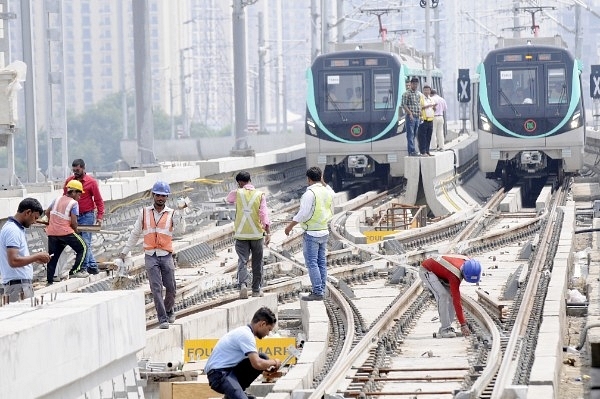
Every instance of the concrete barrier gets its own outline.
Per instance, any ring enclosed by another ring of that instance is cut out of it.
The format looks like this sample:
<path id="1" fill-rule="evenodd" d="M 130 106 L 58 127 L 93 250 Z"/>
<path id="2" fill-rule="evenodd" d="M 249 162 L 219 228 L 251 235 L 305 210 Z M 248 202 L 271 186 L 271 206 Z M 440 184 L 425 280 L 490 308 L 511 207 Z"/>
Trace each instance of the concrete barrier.
<path id="1" fill-rule="evenodd" d="M 93 294 L 58 294 L 53 302 L 47 295 L 43 304 L 32 307 L 30 299 L 0 308 L 0 319 L 3 327 L 0 333 L 0 351 L 7 366 L 0 375 L 0 383 L 3 397 L 18 398 L 71 398 L 78 397 L 107 380 L 130 371 L 137 366 L 136 353 L 146 345 L 144 297 L 142 291 L 113 291 Z"/>

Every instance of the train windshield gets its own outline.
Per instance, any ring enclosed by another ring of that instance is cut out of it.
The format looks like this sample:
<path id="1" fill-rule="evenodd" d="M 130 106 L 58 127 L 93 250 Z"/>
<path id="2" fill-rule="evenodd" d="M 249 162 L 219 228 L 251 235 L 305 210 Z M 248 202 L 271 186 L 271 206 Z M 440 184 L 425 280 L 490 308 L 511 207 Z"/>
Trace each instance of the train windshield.
<path id="1" fill-rule="evenodd" d="M 532 68 L 522 68 L 518 69 L 498 69 L 500 86 L 498 89 L 498 103 L 501 105 L 513 106 L 519 104 L 537 104 L 537 78 L 536 69 Z"/>
<path id="2" fill-rule="evenodd" d="M 547 90 L 548 96 L 547 98 L 548 104 L 567 104 L 567 92 L 566 75 L 565 68 L 549 68 L 548 73 Z"/>
<path id="3" fill-rule="evenodd" d="M 391 73 L 375 73 L 374 76 L 374 105 L 375 109 L 387 109 L 394 108 L 393 91 L 392 82 L 392 78 Z"/>
<path id="4" fill-rule="evenodd" d="M 363 77 L 362 74 L 328 74 L 326 77 L 327 89 L 326 108 L 328 111 L 351 110 L 360 110 L 364 109 L 364 99 L 363 95 L 364 91 Z"/>

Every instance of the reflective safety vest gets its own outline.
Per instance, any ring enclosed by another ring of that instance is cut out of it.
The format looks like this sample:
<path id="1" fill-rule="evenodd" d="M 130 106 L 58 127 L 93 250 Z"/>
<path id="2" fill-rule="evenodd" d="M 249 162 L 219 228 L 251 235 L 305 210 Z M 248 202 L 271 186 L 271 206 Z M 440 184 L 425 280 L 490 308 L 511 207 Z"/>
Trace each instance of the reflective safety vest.
<path id="1" fill-rule="evenodd" d="M 241 240 L 253 240 L 262 239 L 264 231 L 259 218 L 259 211 L 261 200 L 263 193 L 257 189 L 251 190 L 242 188 L 237 190 L 236 197 L 236 214 L 234 224 L 234 238 Z"/>
<path id="2" fill-rule="evenodd" d="M 153 206 L 143 208 L 142 232 L 144 239 L 144 250 L 148 250 L 161 249 L 171 253 L 173 252 L 172 240 L 173 230 L 173 224 L 172 220 L 174 210 L 170 208 L 165 207 L 158 220 L 155 220 Z"/>
<path id="3" fill-rule="evenodd" d="M 461 255 L 451 256 L 445 255 L 443 256 L 439 256 L 434 259 L 436 262 L 448 270 L 456 276 L 460 280 L 464 279 L 461 270 L 462 265 L 469 259 Z M 444 258 L 447 257 L 448 259 Z"/>
<path id="4" fill-rule="evenodd" d="M 422 109 L 421 114 L 421 119 L 424 121 L 433 121 L 435 115 L 435 111 L 432 107 L 428 107 L 430 108 Z M 421 106 L 428 105 L 435 105 L 435 101 L 430 97 L 425 97 L 423 94 L 421 97 Z"/>
<path id="5" fill-rule="evenodd" d="M 70 197 L 64 195 L 54 201 L 54 203 L 50 213 L 49 222 L 48 226 L 46 230 L 48 236 L 66 236 L 75 232 L 71 226 L 71 212 L 73 208 L 77 203 L 77 201 Z"/>
<path id="6" fill-rule="evenodd" d="M 318 183 L 310 186 L 308 189 L 313 192 L 315 199 L 313 213 L 308 221 L 302 223 L 303 230 L 311 231 L 328 230 L 328 223 L 332 218 L 333 215 L 331 209 L 333 199 L 333 195 L 329 189 Z"/>

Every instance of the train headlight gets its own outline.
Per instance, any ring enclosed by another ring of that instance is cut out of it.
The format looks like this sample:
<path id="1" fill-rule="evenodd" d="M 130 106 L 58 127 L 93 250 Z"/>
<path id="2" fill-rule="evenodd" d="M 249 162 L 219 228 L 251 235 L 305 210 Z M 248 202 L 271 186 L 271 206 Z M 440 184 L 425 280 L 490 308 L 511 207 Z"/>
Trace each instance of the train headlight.
<path id="1" fill-rule="evenodd" d="M 484 115 L 480 115 L 480 123 L 482 130 L 489 132 L 491 131 L 491 125 L 489 122 L 488 118 Z"/>
<path id="2" fill-rule="evenodd" d="M 578 111 L 573 116 L 570 123 L 570 127 L 571 129 L 575 129 L 579 127 L 581 123 L 581 113 L 582 112 Z"/>
<path id="3" fill-rule="evenodd" d="M 348 167 L 352 169 L 359 168 L 366 168 L 368 165 L 368 157 L 364 155 L 349 155 L 347 159 L 347 163 Z"/>
<path id="4" fill-rule="evenodd" d="M 306 124 L 308 127 L 310 134 L 314 135 L 315 137 L 317 134 L 315 122 L 310 119 L 306 119 Z"/>
<path id="5" fill-rule="evenodd" d="M 405 118 L 401 118 L 398 120 L 397 129 L 397 133 L 400 133 L 404 131 L 405 123 Z"/>

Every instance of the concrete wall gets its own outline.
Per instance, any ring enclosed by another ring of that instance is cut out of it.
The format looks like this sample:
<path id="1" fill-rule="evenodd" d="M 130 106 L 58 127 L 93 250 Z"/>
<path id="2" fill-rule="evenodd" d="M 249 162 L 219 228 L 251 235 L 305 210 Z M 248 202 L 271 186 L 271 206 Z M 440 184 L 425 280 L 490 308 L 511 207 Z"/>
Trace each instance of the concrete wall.
<path id="1" fill-rule="evenodd" d="M 156 180 L 161 180 L 171 183 L 179 182 L 225 173 L 269 165 L 284 163 L 303 158 L 305 154 L 304 144 L 293 145 L 289 143 L 284 149 L 258 153 L 251 157 L 230 157 L 204 161 L 188 162 L 166 162 L 149 169 L 136 169 L 113 172 L 113 177 L 98 182 L 104 201 L 118 201 L 143 192 L 150 189 Z M 0 219 L 4 219 L 15 214 L 19 203 L 24 197 L 32 197 L 38 199 L 43 207 L 47 207 L 53 200 L 62 194 L 62 182 L 53 183 L 48 182 L 37 185 L 0 191 Z"/>
<path id="2" fill-rule="evenodd" d="M 4 366 L 0 375 L 1 397 L 12 398 L 70 398 L 77 397 L 115 376 L 128 372 L 137 365 L 136 353 L 145 346 L 145 310 L 144 297 L 141 291 L 113 291 L 101 293 L 73 294 L 60 293 L 53 302 L 47 294 L 44 303 L 34 306 L 27 300 L 0 307 L 0 351 Z"/>
<path id="3" fill-rule="evenodd" d="M 237 300 L 210 310 L 205 311 L 179 319 L 167 330 L 154 329 L 147 332 L 147 340 L 145 348 L 138 352 L 138 359 L 147 358 L 154 362 L 183 362 L 183 347 L 185 340 L 204 338 L 219 338 L 230 330 L 249 323 L 254 313 L 262 306 L 268 306 L 276 315 L 278 310 L 277 294 L 265 294 L 264 297 L 252 298 L 245 300 Z"/>
<path id="4" fill-rule="evenodd" d="M 220 137 L 193 139 L 159 140 L 154 140 L 154 152 L 158 161 L 187 161 L 208 160 L 219 158 L 228 157 L 235 144 L 235 137 L 229 136 L 227 137 Z M 304 134 L 300 133 L 289 133 L 285 134 L 251 135 L 247 137 L 248 146 L 258 152 L 266 152 L 284 148 L 304 143 Z M 137 143 L 134 139 L 133 140 L 121 141 L 121 149 L 122 159 L 132 166 L 136 165 L 137 153 Z"/>

